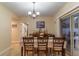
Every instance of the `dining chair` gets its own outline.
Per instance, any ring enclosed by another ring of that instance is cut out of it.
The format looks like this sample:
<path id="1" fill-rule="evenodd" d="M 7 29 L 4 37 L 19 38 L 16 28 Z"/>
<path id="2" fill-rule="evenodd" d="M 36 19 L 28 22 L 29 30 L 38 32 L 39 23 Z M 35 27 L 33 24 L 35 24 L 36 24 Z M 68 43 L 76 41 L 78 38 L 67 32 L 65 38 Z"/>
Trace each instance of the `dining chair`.
<path id="1" fill-rule="evenodd" d="M 38 37 L 37 40 L 38 45 L 37 52 L 38 56 L 39 56 L 43 55 L 41 54 L 48 55 L 48 37 Z"/>
<path id="2" fill-rule="evenodd" d="M 23 37 L 23 41 L 24 49 L 24 57 L 26 54 L 26 52 L 28 56 L 29 54 L 28 53 L 32 52 L 32 55 L 34 55 L 34 37 Z"/>
<path id="3" fill-rule="evenodd" d="M 64 49 L 64 44 L 65 38 L 59 37 L 54 37 L 53 40 L 53 54 L 54 56 L 58 55 L 62 55 L 63 56 L 65 54 Z"/>

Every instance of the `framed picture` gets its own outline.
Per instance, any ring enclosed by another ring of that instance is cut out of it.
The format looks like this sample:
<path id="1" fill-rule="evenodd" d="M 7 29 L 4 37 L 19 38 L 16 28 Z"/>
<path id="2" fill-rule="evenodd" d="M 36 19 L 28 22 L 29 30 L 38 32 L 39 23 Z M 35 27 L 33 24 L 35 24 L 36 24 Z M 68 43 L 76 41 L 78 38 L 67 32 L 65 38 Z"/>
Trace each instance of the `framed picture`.
<path id="1" fill-rule="evenodd" d="M 36 28 L 45 28 L 45 22 L 43 21 L 37 21 L 36 24 Z"/>

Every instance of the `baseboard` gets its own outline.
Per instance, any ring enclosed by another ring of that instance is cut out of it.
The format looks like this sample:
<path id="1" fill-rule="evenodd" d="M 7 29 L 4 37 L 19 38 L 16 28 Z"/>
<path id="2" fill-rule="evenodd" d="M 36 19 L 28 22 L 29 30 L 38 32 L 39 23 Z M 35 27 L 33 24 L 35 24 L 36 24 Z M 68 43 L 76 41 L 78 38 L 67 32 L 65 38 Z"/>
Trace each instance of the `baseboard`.
<path id="1" fill-rule="evenodd" d="M 5 49 L 1 52 L 0 51 L 0 56 L 9 56 L 10 54 L 11 47 L 9 47 Z"/>

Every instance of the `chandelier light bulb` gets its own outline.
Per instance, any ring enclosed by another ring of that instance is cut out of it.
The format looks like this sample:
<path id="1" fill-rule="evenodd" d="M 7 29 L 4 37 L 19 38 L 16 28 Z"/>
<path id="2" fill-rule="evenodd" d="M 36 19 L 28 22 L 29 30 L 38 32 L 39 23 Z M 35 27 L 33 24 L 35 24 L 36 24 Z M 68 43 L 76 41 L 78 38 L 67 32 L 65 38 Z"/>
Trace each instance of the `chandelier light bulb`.
<path id="1" fill-rule="evenodd" d="M 33 13 L 30 11 L 29 10 L 28 15 L 31 15 Z"/>
<path id="2" fill-rule="evenodd" d="M 33 14 L 32 17 L 36 17 L 36 14 Z"/>
<path id="3" fill-rule="evenodd" d="M 40 15 L 40 12 L 36 12 L 36 15 Z"/>

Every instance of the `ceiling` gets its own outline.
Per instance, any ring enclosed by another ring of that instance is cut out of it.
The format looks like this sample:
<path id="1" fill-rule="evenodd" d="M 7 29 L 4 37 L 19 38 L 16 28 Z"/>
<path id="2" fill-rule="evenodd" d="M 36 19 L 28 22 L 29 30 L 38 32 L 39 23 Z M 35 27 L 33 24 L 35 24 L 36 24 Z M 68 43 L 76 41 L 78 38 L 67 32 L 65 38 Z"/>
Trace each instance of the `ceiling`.
<path id="1" fill-rule="evenodd" d="M 57 13 L 57 11 L 67 2 L 36 2 L 35 6 L 35 10 L 40 12 L 40 15 L 43 16 L 52 16 Z M 11 11 L 15 12 L 18 16 L 27 16 L 28 11 L 32 11 L 33 9 L 33 3 L 31 2 L 1 2 L 4 6 L 8 7 Z"/>

